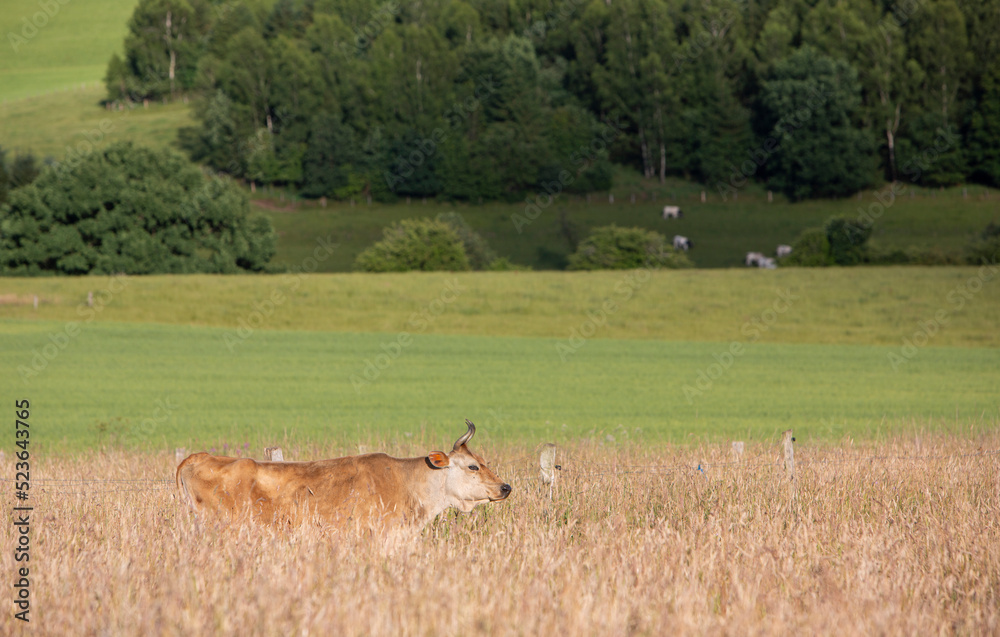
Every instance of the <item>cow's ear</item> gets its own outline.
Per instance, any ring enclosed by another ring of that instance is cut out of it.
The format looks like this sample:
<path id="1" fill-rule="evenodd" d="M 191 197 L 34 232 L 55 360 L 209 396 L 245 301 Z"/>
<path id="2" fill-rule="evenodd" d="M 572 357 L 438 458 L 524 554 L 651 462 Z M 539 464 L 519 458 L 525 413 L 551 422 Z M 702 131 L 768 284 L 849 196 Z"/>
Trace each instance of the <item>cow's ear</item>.
<path id="1" fill-rule="evenodd" d="M 438 451 L 433 451 L 427 457 L 428 461 L 433 467 L 442 468 L 449 466 L 450 462 L 449 458 L 445 453 Z"/>

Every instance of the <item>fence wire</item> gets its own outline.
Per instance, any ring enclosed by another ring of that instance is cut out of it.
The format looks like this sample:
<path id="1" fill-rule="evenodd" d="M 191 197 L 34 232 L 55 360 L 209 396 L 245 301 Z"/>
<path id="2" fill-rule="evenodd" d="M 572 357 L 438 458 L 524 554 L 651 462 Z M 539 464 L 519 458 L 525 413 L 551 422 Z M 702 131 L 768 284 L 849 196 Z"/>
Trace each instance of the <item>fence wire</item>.
<path id="1" fill-rule="evenodd" d="M 746 458 L 697 462 L 648 463 L 602 462 L 593 461 L 557 447 L 555 474 L 558 478 L 598 478 L 627 475 L 668 475 L 678 473 L 690 475 L 706 474 L 710 471 L 737 469 L 741 471 L 753 471 L 765 468 L 776 470 L 783 468 L 784 457 L 781 451 L 767 450 Z M 100 496 L 168 491 L 175 489 L 175 478 L 124 478 L 114 479 L 92 478 L 43 478 L 31 479 L 29 494 L 34 497 L 61 495 Z M 960 453 L 938 454 L 912 454 L 902 455 L 829 452 L 812 452 L 799 450 L 794 459 L 797 468 L 813 465 L 831 465 L 903 462 L 914 463 L 990 457 L 1000 455 L 1000 448 Z M 531 484 L 543 482 L 538 469 L 541 446 L 534 451 L 522 454 L 503 463 L 519 481 Z M 17 480 L 0 477 L 0 484 L 15 484 Z"/>

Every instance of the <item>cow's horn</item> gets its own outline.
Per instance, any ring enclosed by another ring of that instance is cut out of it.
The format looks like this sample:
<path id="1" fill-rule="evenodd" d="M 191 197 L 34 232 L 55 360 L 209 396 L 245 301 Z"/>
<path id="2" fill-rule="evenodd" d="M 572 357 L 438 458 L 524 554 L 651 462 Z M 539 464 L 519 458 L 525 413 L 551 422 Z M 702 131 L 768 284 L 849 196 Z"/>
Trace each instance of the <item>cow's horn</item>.
<path id="1" fill-rule="evenodd" d="M 468 442 L 475 433 L 475 426 L 470 420 L 466 419 L 465 423 L 466 422 L 468 426 L 468 431 L 457 440 L 454 445 L 453 449 L 457 450 Z"/>

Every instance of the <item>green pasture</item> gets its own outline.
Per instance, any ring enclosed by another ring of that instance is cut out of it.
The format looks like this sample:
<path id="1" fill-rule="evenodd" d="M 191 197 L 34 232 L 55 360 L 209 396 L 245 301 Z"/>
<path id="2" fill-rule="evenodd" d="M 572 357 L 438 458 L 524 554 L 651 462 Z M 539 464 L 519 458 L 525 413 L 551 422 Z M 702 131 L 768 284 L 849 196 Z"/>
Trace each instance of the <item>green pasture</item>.
<path id="1" fill-rule="evenodd" d="M 916 248 L 960 255 L 969 241 L 978 236 L 990 221 L 1000 221 L 1000 195 L 981 187 L 970 187 L 967 198 L 960 187 L 944 191 L 911 189 L 886 208 L 875 199 L 875 191 L 863 193 L 862 199 L 820 200 L 791 204 L 780 199 L 768 204 L 765 194 L 753 187 L 736 200 L 724 201 L 712 191 L 702 205 L 697 185 L 680 183 L 661 186 L 654 182 L 633 185 L 642 194 L 633 205 L 629 193 L 633 186 L 623 179 L 612 205 L 604 192 L 587 198 L 559 195 L 532 220 L 526 214 L 527 203 L 469 205 L 417 200 L 393 204 L 331 203 L 324 209 L 315 202 L 260 197 L 255 204 L 269 215 L 279 235 L 276 263 L 291 266 L 300 264 L 313 249 L 317 237 L 332 237 L 342 248 L 319 267 L 322 272 L 349 271 L 358 253 L 382 237 L 382 228 L 407 217 L 434 216 L 441 212 L 456 211 L 502 256 L 537 269 L 563 268 L 573 243 L 587 236 L 594 227 L 610 224 L 648 228 L 672 238 L 676 234 L 687 236 L 695 243 L 688 255 L 698 267 L 741 267 L 747 251 L 758 251 L 773 255 L 778 244 L 791 244 L 804 229 L 821 226 L 832 216 L 856 217 L 869 210 L 877 216 L 871 244 L 875 249 Z M 661 217 L 662 206 L 671 203 L 682 206 L 684 219 L 663 221 Z"/>
<path id="2" fill-rule="evenodd" d="M 49 18 L 37 1 L 5 2 L 0 15 L 0 32 L 3 36 L 3 53 L 0 57 L 0 102 L 9 102 L 23 97 L 36 96 L 68 88 L 79 88 L 82 83 L 92 84 L 103 79 L 108 61 L 113 53 L 121 51 L 129 20 L 137 0 L 103 0 L 87 2 L 72 0 L 48 5 L 53 13 Z"/>
<path id="3" fill-rule="evenodd" d="M 29 367 L 64 327 L 64 323 L 16 321 L 0 323 L 0 362 L 8 377 L 4 382 L 13 420 L 13 400 L 27 398 L 32 404 L 31 427 L 36 453 L 112 444 L 194 449 L 249 443 L 255 448 L 267 440 L 336 440 L 376 434 L 394 437 L 418 434 L 446 444 L 469 417 L 480 425 L 480 443 L 592 438 L 603 443 L 633 441 L 676 442 L 739 438 L 751 440 L 774 439 L 781 430 L 793 427 L 799 440 L 837 440 L 847 435 L 871 438 L 915 429 L 935 430 L 995 427 L 998 418 L 997 387 L 1000 380 L 1000 349 L 925 347 L 896 372 L 888 362 L 888 347 L 752 344 L 721 373 L 712 367 L 727 348 L 727 344 L 592 339 L 563 361 L 554 338 L 418 335 L 396 350 L 397 334 L 259 331 L 230 349 L 224 329 L 214 328 L 96 323 L 86 325 L 36 373 L 25 380 L 16 370 Z M 685 397 L 684 386 L 696 387 L 701 372 L 717 377 L 698 396 Z"/>
<path id="4" fill-rule="evenodd" d="M 130 110 L 107 110 L 99 103 L 105 96 L 103 84 L 89 83 L 86 88 L 76 87 L 42 96 L 26 98 L 0 104 L 0 146 L 10 150 L 29 151 L 39 156 L 62 160 L 71 149 L 76 154 L 82 154 L 115 141 L 130 140 L 138 144 L 160 148 L 176 145 L 178 128 L 194 125 L 190 105 L 180 101 L 168 104 L 152 103 L 145 107 L 140 105 Z"/>
<path id="5" fill-rule="evenodd" d="M 605 302 L 612 303 L 595 335 L 599 338 L 727 342 L 753 337 L 761 343 L 900 345 L 940 312 L 944 314 L 930 344 L 935 346 L 1000 347 L 1000 270 L 968 267 L 883 267 L 875 268 L 812 268 L 663 271 L 651 272 L 566 272 L 349 274 L 127 277 L 120 282 L 103 277 L 0 278 L 0 319 L 20 321 L 10 325 L 30 325 L 36 321 L 144 323 L 209 326 L 235 329 L 245 324 L 257 330 L 292 330 L 395 333 L 418 325 L 425 334 L 567 338 L 588 320 L 588 312 L 599 317 Z M 86 307 L 87 292 L 94 292 L 94 307 Z"/>
<path id="6" fill-rule="evenodd" d="M 997 426 L 1000 379 L 1000 272 L 974 268 L 863 268 L 661 272 L 517 273 L 135 277 L 115 282 L 99 277 L 0 280 L 0 354 L 5 400 L 31 399 L 36 441 L 59 449 L 121 443 L 163 448 L 301 440 L 416 434 L 446 441 L 466 416 L 481 424 L 484 441 L 567 439 L 681 441 L 691 439 L 768 438 L 791 426 L 803 439 L 835 440 L 845 435 L 871 437 L 913 430 L 962 429 Z M 86 305 L 87 291 L 94 292 L 94 306 Z"/>

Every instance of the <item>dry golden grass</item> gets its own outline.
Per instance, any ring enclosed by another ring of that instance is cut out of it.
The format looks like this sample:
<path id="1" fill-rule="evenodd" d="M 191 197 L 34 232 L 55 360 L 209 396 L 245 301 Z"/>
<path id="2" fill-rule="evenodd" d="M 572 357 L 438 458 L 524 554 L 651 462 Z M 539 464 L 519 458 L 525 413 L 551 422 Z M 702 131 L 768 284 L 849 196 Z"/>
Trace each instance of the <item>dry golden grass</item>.
<path id="1" fill-rule="evenodd" d="M 526 448 L 480 449 L 495 469 L 515 487 L 512 499 L 465 514 L 444 515 L 416 538 L 390 549 L 369 538 L 324 534 L 311 526 L 288 532 L 250 525 L 227 527 L 191 516 L 174 496 L 173 456 L 106 451 L 75 458 L 36 458 L 33 465 L 31 560 L 32 623 L 28 629 L 4 611 L 0 632 L 47 635 L 432 635 L 480 633 L 498 635 L 836 634 L 996 634 L 1000 627 L 1000 434 L 961 437 L 922 437 L 890 442 L 797 447 L 795 485 L 786 480 L 777 446 L 749 444 L 742 462 L 720 445 L 691 448 L 580 444 L 559 449 L 560 474 L 553 501 L 537 476 L 537 450 Z M 0 576 L 9 595 L 15 569 L 10 505 L 0 526 Z M 349 453 L 357 449 L 289 449 L 285 455 L 300 459 Z M 410 442 L 382 447 L 399 456 L 424 453 L 424 446 Z M 14 475 L 10 457 L 0 462 L 4 477 Z M 56 478 L 105 482 L 45 482 Z"/>

